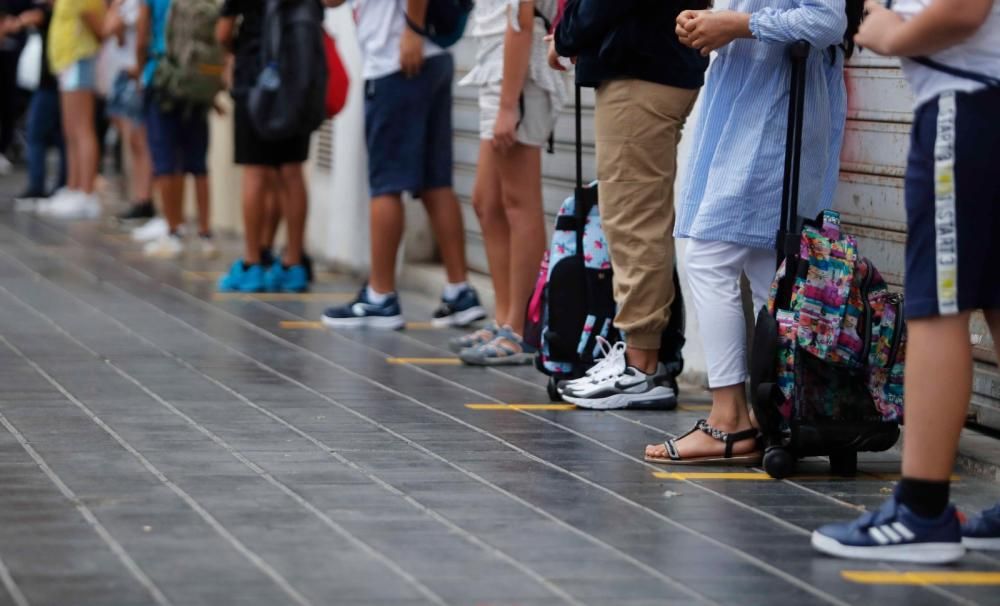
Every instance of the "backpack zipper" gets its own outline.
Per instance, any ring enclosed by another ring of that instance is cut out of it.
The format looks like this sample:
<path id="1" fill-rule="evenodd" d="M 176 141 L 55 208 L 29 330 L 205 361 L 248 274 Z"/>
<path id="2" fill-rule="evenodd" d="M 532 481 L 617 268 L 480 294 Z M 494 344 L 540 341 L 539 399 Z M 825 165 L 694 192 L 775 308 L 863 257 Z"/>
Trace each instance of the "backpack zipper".
<path id="1" fill-rule="evenodd" d="M 902 339 L 903 323 L 903 313 L 900 296 L 896 294 L 892 294 L 888 301 L 896 305 L 896 315 L 894 329 L 893 339 L 887 363 L 887 368 L 891 370 L 895 364 L 899 351 Z"/>
<path id="2" fill-rule="evenodd" d="M 866 362 L 869 360 L 872 335 L 872 329 L 871 325 L 872 317 L 872 313 L 871 304 L 869 298 L 869 291 L 871 283 L 873 279 L 873 272 L 870 263 L 864 261 L 868 268 L 868 272 L 862 285 L 861 290 L 865 315 L 865 320 L 863 328 L 865 332 L 861 359 Z"/>

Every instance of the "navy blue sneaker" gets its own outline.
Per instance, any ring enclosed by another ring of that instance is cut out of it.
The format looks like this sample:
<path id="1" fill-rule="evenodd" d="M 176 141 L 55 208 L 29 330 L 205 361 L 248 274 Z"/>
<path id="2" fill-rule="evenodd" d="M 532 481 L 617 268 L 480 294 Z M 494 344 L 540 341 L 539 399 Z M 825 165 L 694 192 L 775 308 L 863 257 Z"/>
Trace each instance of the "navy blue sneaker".
<path id="1" fill-rule="evenodd" d="M 475 290 L 470 287 L 464 289 L 453 299 L 442 298 L 441 306 L 433 313 L 432 325 L 436 327 L 465 327 L 475 322 L 485 319 L 487 315 L 485 310 L 482 306 Z"/>
<path id="2" fill-rule="evenodd" d="M 829 555 L 845 558 L 933 564 L 953 562 L 963 557 L 966 550 L 962 542 L 962 532 L 957 512 L 951 504 L 939 517 L 931 519 L 918 516 L 892 496 L 879 510 L 866 513 L 853 522 L 827 525 L 812 533 L 812 545 L 816 550 Z"/>
<path id="3" fill-rule="evenodd" d="M 405 326 L 398 297 L 395 293 L 388 295 L 383 303 L 377 304 L 370 302 L 367 296 L 367 286 L 364 286 L 354 301 L 346 305 L 327 309 L 322 316 L 322 321 L 326 326 L 337 328 L 367 327 L 390 330 L 399 330 Z"/>
<path id="4" fill-rule="evenodd" d="M 962 542 L 968 549 L 987 550 L 1000 550 L 1000 503 L 992 508 L 985 510 L 978 515 L 967 519 L 962 525 Z"/>

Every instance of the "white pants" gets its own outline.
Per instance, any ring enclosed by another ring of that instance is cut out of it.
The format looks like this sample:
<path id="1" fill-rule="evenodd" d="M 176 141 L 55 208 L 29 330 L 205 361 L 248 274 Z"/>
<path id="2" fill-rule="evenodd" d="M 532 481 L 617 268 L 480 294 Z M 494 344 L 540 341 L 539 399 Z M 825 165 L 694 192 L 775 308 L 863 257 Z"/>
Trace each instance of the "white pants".
<path id="1" fill-rule="evenodd" d="M 755 315 L 767 301 L 776 266 L 776 253 L 772 250 L 750 248 L 731 243 L 690 239 L 686 248 L 686 260 L 688 280 L 701 337 L 707 365 L 709 388 L 717 388 L 741 384 L 748 380 L 746 321 L 742 302 L 740 282 L 741 275 L 745 273 L 750 283 Z"/>

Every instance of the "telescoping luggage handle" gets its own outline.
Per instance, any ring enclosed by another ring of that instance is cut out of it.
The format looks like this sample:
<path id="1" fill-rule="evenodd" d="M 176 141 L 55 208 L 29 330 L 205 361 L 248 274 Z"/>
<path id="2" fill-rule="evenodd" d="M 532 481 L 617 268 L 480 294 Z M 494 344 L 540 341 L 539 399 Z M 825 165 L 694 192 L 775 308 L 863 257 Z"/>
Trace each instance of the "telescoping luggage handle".
<path id="1" fill-rule="evenodd" d="M 789 51 L 791 62 L 791 75 L 784 172 L 779 229 L 776 238 L 776 245 L 778 252 L 778 265 L 788 258 L 798 255 L 800 238 L 798 220 L 798 211 L 804 106 L 806 87 L 806 64 L 810 51 L 810 45 L 803 40 L 791 44 Z"/>

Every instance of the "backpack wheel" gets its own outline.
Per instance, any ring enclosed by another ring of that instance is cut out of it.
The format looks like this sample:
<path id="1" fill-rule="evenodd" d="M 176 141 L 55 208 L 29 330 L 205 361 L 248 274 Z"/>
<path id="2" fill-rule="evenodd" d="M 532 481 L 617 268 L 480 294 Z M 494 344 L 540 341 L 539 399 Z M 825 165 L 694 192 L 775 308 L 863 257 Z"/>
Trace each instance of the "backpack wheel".
<path id="1" fill-rule="evenodd" d="M 551 402 L 561 402 L 562 398 L 561 394 L 557 391 L 557 384 L 558 382 L 555 376 L 550 376 L 548 379 L 547 385 L 546 387 L 548 396 Z"/>
<path id="2" fill-rule="evenodd" d="M 781 479 L 788 477 L 794 473 L 796 465 L 796 460 L 794 456 L 788 449 L 781 447 L 770 447 L 765 452 L 763 463 L 764 469 L 772 478 Z"/>
<path id="3" fill-rule="evenodd" d="M 856 451 L 844 451 L 834 452 L 829 455 L 831 473 L 835 475 L 847 477 L 854 477 L 857 473 L 858 456 Z"/>

